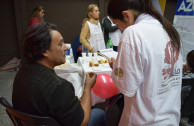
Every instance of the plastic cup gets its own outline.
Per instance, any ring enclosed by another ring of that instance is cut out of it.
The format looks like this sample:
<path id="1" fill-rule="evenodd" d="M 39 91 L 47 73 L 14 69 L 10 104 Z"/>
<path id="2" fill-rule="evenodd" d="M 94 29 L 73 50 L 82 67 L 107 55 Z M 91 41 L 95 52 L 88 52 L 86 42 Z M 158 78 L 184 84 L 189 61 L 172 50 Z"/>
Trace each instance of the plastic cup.
<path id="1" fill-rule="evenodd" d="M 95 51 L 94 56 L 96 59 L 98 55 Z"/>
<path id="2" fill-rule="evenodd" d="M 82 52 L 82 57 L 85 58 L 86 57 L 86 53 Z"/>
<path id="3" fill-rule="evenodd" d="M 88 53 L 88 56 L 91 57 L 92 57 L 92 53 Z"/>

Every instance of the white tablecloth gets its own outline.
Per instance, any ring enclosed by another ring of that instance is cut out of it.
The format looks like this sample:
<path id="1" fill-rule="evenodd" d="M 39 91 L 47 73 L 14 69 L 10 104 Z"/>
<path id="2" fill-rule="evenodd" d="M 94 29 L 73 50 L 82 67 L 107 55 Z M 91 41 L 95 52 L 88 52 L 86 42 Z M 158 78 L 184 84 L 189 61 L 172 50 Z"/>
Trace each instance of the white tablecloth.
<path id="1" fill-rule="evenodd" d="M 103 59 L 104 61 L 105 58 L 98 56 L 96 59 L 87 57 L 88 58 L 84 59 L 81 57 L 78 58 L 78 63 L 76 64 L 64 65 L 57 67 L 54 69 L 57 75 L 67 80 L 73 84 L 75 91 L 75 95 L 79 98 L 81 97 L 83 92 L 85 79 L 87 71 L 88 72 L 95 72 L 97 74 L 107 74 L 111 75 L 112 70 L 109 65 L 108 63 L 104 64 L 100 64 L 100 66 L 98 67 L 90 67 L 88 62 L 92 60 L 96 62 L 101 59 Z M 96 104 L 101 102 L 105 102 L 105 99 L 97 96 L 91 90 L 91 102 L 92 106 Z"/>
<path id="2" fill-rule="evenodd" d="M 90 68 L 89 63 L 92 59 L 92 61 L 96 62 L 101 59 L 105 60 L 105 58 L 100 56 L 99 56 L 96 58 L 92 57 L 92 58 L 87 57 L 83 59 L 84 58 L 80 57 L 78 59 L 78 66 L 81 66 L 83 69 L 84 76 L 84 80 L 85 82 L 86 73 L 89 72 L 95 72 L 97 74 L 106 74 L 111 75 L 112 70 L 109 65 L 108 63 L 100 64 L 99 65 L 101 66 L 97 67 L 91 67 Z M 105 99 L 103 98 L 101 98 L 97 96 L 92 92 L 94 91 L 91 91 L 91 102 L 92 106 L 96 104 L 101 102 L 105 102 Z"/>
<path id="3" fill-rule="evenodd" d="M 57 67 L 54 69 L 57 75 L 67 80 L 73 84 L 75 90 L 75 94 L 79 99 L 82 95 L 83 91 L 83 80 L 84 82 L 83 77 L 84 79 L 83 74 L 84 76 L 83 71 L 83 69 L 79 66 L 76 64 L 72 64 L 68 65 L 62 66 Z"/>

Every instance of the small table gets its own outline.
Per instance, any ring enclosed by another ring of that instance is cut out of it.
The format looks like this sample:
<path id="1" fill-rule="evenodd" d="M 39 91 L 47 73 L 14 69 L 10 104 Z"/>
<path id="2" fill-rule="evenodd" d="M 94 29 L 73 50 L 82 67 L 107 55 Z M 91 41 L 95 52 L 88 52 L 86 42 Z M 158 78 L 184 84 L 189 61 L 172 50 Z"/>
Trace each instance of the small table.
<path id="1" fill-rule="evenodd" d="M 81 98 L 83 91 L 83 71 L 81 67 L 74 63 L 73 64 L 65 65 L 65 64 L 55 67 L 55 69 L 54 69 L 56 74 L 62 78 L 66 79 L 67 81 L 71 82 L 75 90 L 75 95 L 79 98 Z"/>
<path id="2" fill-rule="evenodd" d="M 97 74 L 106 74 L 111 75 L 112 71 L 112 70 L 109 65 L 108 63 L 100 64 L 99 63 L 99 67 L 91 67 L 89 66 L 89 62 L 93 60 L 95 62 L 96 62 L 101 59 L 104 60 L 105 60 L 105 58 L 100 56 L 95 57 L 97 58 L 92 57 L 88 57 L 84 58 L 80 57 L 78 59 L 78 66 L 81 66 L 83 68 L 84 76 L 84 83 L 85 81 L 86 73 L 89 72 L 95 72 Z M 92 106 L 93 106 L 98 103 L 105 102 L 106 99 L 105 98 L 101 98 L 97 96 L 92 92 L 94 91 L 91 91 L 91 102 Z"/>

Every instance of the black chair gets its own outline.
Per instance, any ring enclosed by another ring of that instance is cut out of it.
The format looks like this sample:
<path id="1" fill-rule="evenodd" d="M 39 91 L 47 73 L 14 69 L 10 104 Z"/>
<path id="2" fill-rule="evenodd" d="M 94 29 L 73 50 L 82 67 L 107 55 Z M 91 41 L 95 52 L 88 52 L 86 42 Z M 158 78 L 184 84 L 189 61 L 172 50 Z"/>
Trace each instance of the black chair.
<path id="1" fill-rule="evenodd" d="M 6 111 L 10 118 L 14 124 L 16 126 L 61 126 L 56 120 L 50 117 L 47 117 L 37 116 L 25 113 L 14 109 L 8 102 L 4 97 L 1 97 L 0 100 L 0 104 L 2 104 L 5 108 L 6 106 Z"/>

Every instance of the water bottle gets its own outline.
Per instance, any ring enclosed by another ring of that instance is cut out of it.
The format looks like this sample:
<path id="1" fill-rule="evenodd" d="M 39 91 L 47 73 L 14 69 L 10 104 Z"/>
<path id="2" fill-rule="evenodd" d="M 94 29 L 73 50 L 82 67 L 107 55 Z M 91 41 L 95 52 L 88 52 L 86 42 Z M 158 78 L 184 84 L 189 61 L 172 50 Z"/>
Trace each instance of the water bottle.
<path id="1" fill-rule="evenodd" d="M 113 44 L 111 38 L 109 36 L 109 39 L 106 45 L 106 48 L 109 49 L 109 48 L 113 48 Z"/>
<path id="2" fill-rule="evenodd" d="M 66 43 L 66 45 L 68 48 L 67 52 L 66 50 L 66 55 L 69 56 L 70 55 L 71 45 L 71 44 Z"/>

